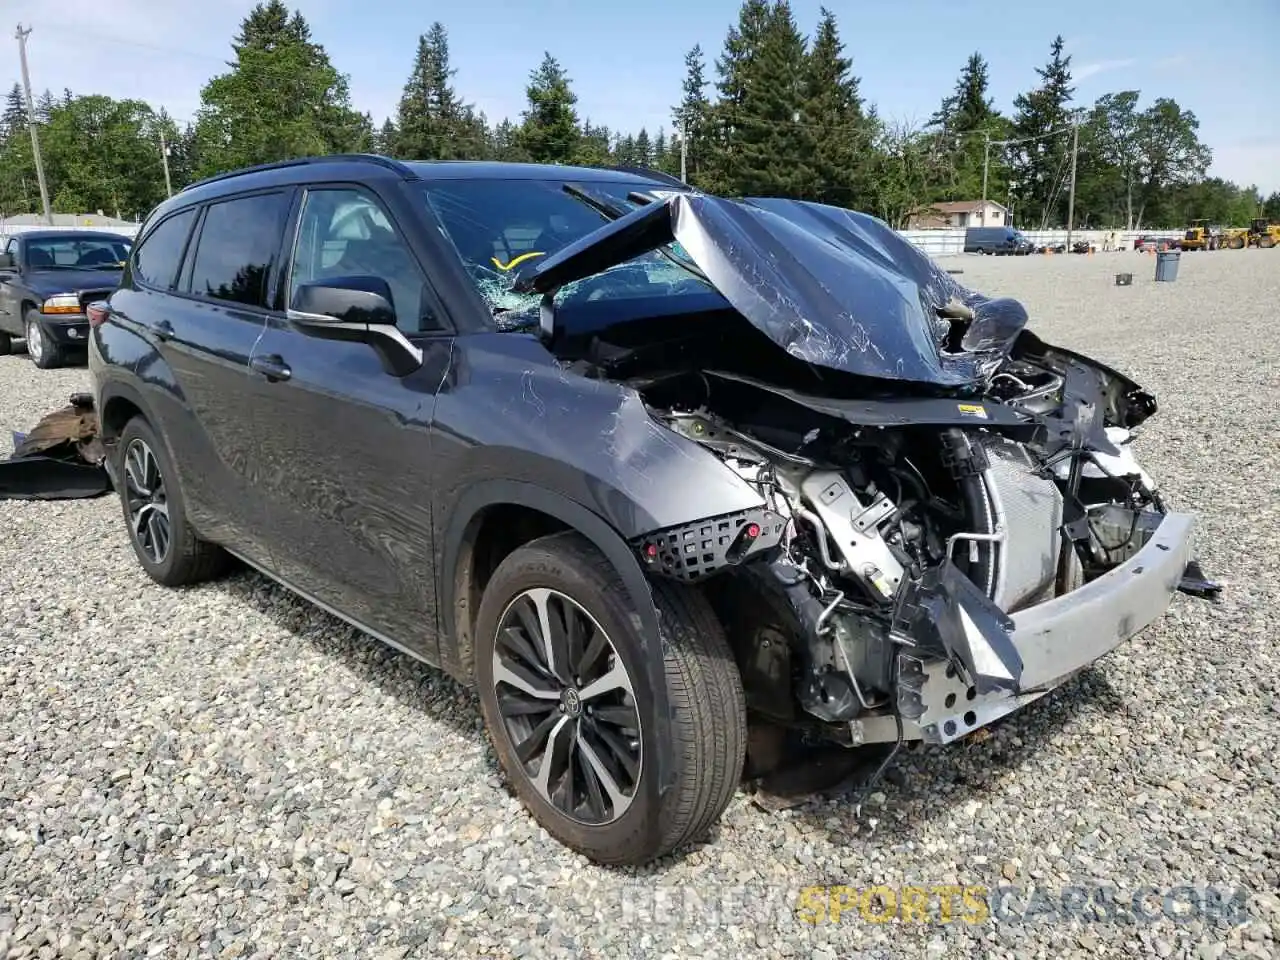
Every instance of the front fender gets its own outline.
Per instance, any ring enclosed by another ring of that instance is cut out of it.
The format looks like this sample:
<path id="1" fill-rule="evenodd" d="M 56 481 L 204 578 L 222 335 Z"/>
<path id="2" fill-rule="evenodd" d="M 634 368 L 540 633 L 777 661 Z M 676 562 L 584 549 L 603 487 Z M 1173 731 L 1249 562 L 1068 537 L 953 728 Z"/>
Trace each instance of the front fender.
<path id="1" fill-rule="evenodd" d="M 663 649 L 654 601 L 647 579 L 629 545 L 602 517 L 566 497 L 530 483 L 506 479 L 493 479 L 470 487 L 453 508 L 440 550 L 439 583 L 440 608 L 444 621 L 439 652 L 442 664 L 449 673 L 468 685 L 474 684 L 474 639 L 471 635 L 472 616 L 467 589 L 458 590 L 460 563 L 469 567 L 469 541 L 485 508 L 501 505 L 516 505 L 531 508 L 558 520 L 590 540 L 619 574 L 630 597 L 634 620 L 645 657 L 646 679 L 654 697 L 660 742 L 665 742 L 670 724 Z M 667 757 L 657 756 L 659 791 L 664 791 L 671 785 L 673 773 Z"/>

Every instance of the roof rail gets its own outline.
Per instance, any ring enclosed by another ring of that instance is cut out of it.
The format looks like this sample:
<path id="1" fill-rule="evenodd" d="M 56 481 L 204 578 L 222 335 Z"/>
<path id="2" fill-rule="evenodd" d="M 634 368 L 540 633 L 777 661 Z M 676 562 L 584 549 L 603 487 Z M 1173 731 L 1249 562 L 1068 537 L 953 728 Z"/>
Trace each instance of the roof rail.
<path id="1" fill-rule="evenodd" d="M 678 178 L 660 171 L 642 166 L 632 165 L 616 165 L 603 168 L 621 172 L 639 175 L 674 186 L 690 189 L 690 185 Z"/>
<path id="2" fill-rule="evenodd" d="M 331 154 L 303 157 L 261 164 L 220 173 L 194 182 L 182 188 L 179 192 L 185 192 L 204 185 L 248 174 L 311 164 L 340 161 L 356 161 L 377 164 L 393 171 L 406 178 L 416 177 L 412 170 L 403 163 L 385 156 L 374 154 Z"/>

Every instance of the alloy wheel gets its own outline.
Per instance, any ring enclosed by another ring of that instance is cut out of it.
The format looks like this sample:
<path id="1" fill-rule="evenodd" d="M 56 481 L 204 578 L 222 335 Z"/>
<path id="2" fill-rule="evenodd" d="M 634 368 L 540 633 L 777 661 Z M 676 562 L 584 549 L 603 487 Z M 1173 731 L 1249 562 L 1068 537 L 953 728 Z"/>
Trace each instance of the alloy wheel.
<path id="1" fill-rule="evenodd" d="M 170 519 L 166 488 L 154 453 L 143 439 L 134 438 L 126 449 L 124 461 L 125 496 L 131 533 L 142 552 L 154 564 L 161 564 L 168 555 L 171 541 Z"/>
<path id="2" fill-rule="evenodd" d="M 603 628 L 581 605 L 562 593 L 545 587 L 523 591 L 508 605 L 499 621 L 493 657 L 493 680 L 498 711 L 517 758 L 538 793 L 560 813 L 584 825 L 603 825 L 619 819 L 635 800 L 642 769 L 642 732 L 633 684 L 619 653 Z"/>
<path id="3" fill-rule="evenodd" d="M 38 362 L 43 358 L 44 347 L 43 334 L 38 323 L 32 320 L 28 320 L 26 330 L 26 342 L 28 355 L 33 361 Z"/>

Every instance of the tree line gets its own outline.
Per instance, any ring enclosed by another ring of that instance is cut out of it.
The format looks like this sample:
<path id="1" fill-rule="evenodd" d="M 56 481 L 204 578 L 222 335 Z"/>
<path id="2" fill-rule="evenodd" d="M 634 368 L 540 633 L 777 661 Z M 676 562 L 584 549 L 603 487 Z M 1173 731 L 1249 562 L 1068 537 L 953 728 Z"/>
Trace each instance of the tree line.
<path id="1" fill-rule="evenodd" d="M 824 7 L 811 37 L 803 34 L 787 0 L 745 0 L 712 64 L 699 45 L 687 52 L 680 102 L 671 106 L 671 128 L 614 131 L 582 115 L 567 71 L 549 51 L 530 74 L 520 118 L 491 121 L 457 90 L 446 28 L 437 21 L 420 37 L 395 115 L 380 125 L 352 105 L 348 84 L 302 16 L 279 0 L 264 0 L 247 15 L 231 44 L 235 58 L 203 87 L 198 115 L 183 124 L 143 101 L 45 91 L 34 107 L 53 209 L 139 217 L 166 196 L 161 144 L 165 147 L 173 190 L 209 174 L 298 155 L 371 151 L 407 159 L 484 159 L 606 166 L 643 166 L 678 176 L 684 167 L 691 185 L 724 195 L 785 195 L 868 211 L 899 228 L 936 202 L 979 199 L 985 175 L 987 196 L 1009 207 L 1023 228 L 1057 227 L 1066 223 L 1073 133 L 1078 142 L 1074 222 L 1080 227 L 1176 227 L 1196 217 L 1237 226 L 1256 216 L 1280 218 L 1280 191 L 1263 198 L 1256 189 L 1205 176 L 1212 152 L 1200 139 L 1197 116 L 1168 97 L 1145 102 L 1137 89 L 1106 94 L 1091 104 L 1076 102 L 1070 56 L 1057 36 L 1031 88 L 1017 96 L 1008 115 L 997 108 L 989 93 L 989 66 L 979 51 L 970 55 L 935 113 L 921 126 L 892 122 L 864 97 L 834 15 Z M 40 202 L 23 95 L 15 84 L 0 115 L 0 214 L 39 211 Z"/>

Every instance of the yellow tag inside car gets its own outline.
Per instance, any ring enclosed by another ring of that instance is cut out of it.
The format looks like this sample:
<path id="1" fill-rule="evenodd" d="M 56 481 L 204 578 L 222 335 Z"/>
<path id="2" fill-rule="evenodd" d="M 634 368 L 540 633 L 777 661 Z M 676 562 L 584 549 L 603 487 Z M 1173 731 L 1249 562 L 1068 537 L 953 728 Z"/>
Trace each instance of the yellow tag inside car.
<path id="1" fill-rule="evenodd" d="M 497 268 L 503 271 L 509 271 L 522 262 L 545 254 L 540 251 L 530 251 L 514 258 L 510 262 L 503 264 L 497 257 L 492 257 L 491 260 Z"/>
<path id="2" fill-rule="evenodd" d="M 958 404 L 958 409 L 961 414 L 968 416 L 972 416 L 987 419 L 988 414 L 984 406 L 979 404 Z"/>

